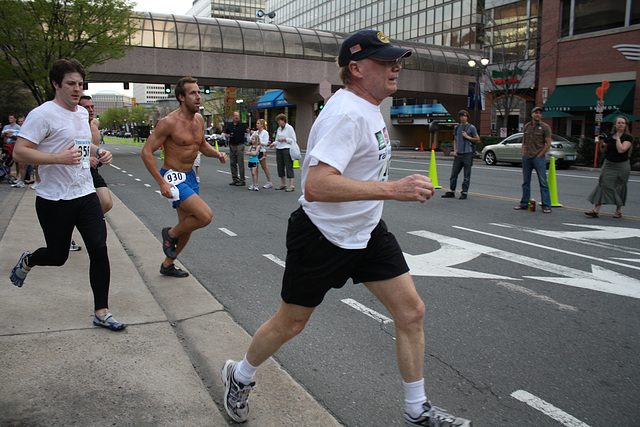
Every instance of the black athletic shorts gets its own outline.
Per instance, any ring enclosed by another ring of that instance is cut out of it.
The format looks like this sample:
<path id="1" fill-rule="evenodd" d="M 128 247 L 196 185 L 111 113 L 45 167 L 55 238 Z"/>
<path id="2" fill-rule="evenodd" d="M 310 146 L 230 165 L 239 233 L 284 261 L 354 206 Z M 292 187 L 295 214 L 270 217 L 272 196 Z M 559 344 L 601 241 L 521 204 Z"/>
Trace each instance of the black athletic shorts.
<path id="1" fill-rule="evenodd" d="M 107 185 L 102 176 L 101 176 L 96 168 L 91 167 L 90 169 L 93 180 L 94 186 L 95 188 L 106 187 L 107 187 Z"/>
<path id="2" fill-rule="evenodd" d="M 288 224 L 286 241 L 287 249 L 286 265 L 282 285 L 281 297 L 284 302 L 309 307 L 317 307 L 331 288 L 342 288 L 350 277 L 354 283 L 372 282 L 395 278 L 409 271 L 408 266 L 396 238 L 388 230 L 382 219 L 372 232 L 371 237 L 365 249 L 343 249 L 329 242 L 312 222 L 301 207 L 291 214 Z"/>

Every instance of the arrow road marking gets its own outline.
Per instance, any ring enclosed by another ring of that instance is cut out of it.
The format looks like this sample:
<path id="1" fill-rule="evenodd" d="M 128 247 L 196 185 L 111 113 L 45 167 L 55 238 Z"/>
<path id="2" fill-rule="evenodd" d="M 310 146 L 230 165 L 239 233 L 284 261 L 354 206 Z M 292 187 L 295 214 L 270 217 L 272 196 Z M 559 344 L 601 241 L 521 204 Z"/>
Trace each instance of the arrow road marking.
<path id="1" fill-rule="evenodd" d="M 526 266 L 535 268 L 562 277 L 546 277 L 524 276 L 526 278 L 530 278 L 603 292 L 636 298 L 640 298 L 640 281 L 592 264 L 592 271 L 588 272 L 517 254 L 512 253 L 462 240 L 422 230 L 409 232 L 409 234 L 437 241 L 443 246 L 450 245 L 473 254 L 473 258 L 483 254 Z M 422 269 L 418 268 L 411 273 L 415 275 L 432 276 L 432 272 L 442 271 L 439 267 L 426 262 L 430 254 L 420 255 L 424 260 L 425 264 L 419 265 Z M 467 229 L 478 233 L 480 231 Z M 542 247 L 547 250 L 552 248 Z M 468 256 L 462 259 L 469 259 Z M 451 277 L 445 274 L 444 277 Z M 481 232 L 481 234 L 491 234 Z M 533 246 L 543 246 L 533 244 Z"/>
<path id="2" fill-rule="evenodd" d="M 587 424 L 547 402 L 524 390 L 517 390 L 511 394 L 512 397 L 530 406 L 555 420 L 568 427 L 590 427 Z"/>

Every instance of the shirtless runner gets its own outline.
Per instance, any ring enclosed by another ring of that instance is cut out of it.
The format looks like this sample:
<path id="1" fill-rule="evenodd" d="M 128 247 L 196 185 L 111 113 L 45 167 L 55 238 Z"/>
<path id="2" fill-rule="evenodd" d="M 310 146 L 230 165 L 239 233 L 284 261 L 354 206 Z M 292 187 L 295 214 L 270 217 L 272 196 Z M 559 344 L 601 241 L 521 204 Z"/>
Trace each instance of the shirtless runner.
<path id="1" fill-rule="evenodd" d="M 214 149 L 205 141 L 203 117 L 199 113 L 201 96 L 197 80 L 191 77 L 183 77 L 178 82 L 175 89 L 175 95 L 181 106 L 159 121 L 154 131 L 147 140 L 142 150 L 141 157 L 148 170 L 159 185 L 162 196 L 173 200 L 173 207 L 177 210 L 178 222 L 176 226 L 163 228 L 162 233 L 163 250 L 166 257 L 160 268 L 160 274 L 175 277 L 185 277 L 189 274 L 174 265 L 173 261 L 186 245 L 192 232 L 209 224 L 212 219 L 212 210 L 199 195 L 199 185 L 192 167 L 199 151 L 207 157 L 214 157 L 225 163 L 228 156 Z M 164 163 L 159 171 L 153 153 L 164 145 Z"/>

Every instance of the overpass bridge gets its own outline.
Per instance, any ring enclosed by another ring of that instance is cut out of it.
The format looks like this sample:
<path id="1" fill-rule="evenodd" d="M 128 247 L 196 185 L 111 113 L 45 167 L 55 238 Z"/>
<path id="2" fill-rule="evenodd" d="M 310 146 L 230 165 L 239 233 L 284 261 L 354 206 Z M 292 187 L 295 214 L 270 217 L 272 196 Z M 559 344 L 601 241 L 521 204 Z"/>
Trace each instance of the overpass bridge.
<path id="1" fill-rule="evenodd" d="M 175 83 L 181 76 L 193 76 L 203 85 L 276 89 L 283 89 L 286 101 L 297 105 L 296 130 L 304 146 L 314 118 L 313 104 L 327 99 L 342 86 L 338 74 L 338 67 L 335 62 L 342 42 L 349 34 L 306 29 L 245 21 L 161 14 L 147 12 L 135 14 L 138 30 L 131 40 L 132 47 L 124 58 L 89 67 L 89 80 L 102 82 Z M 467 63 L 469 59 L 479 60 L 481 54 L 471 50 L 392 40 L 394 45 L 412 50 L 412 55 L 405 60 L 395 96 L 399 97 L 436 99 L 450 111 L 457 111 L 466 105 L 468 82 L 472 80 Z"/>

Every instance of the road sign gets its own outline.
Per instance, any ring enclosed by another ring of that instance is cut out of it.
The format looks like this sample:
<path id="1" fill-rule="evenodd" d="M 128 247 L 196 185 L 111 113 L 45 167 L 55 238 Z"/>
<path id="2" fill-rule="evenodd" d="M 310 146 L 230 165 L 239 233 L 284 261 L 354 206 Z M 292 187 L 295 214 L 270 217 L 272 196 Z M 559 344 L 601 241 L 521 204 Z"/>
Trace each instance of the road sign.
<path id="1" fill-rule="evenodd" d="M 595 116 L 595 121 L 598 122 L 602 122 L 603 120 L 603 113 L 597 113 Z"/>
<path id="2" fill-rule="evenodd" d="M 599 100 L 597 101 L 596 112 L 601 113 L 604 111 L 604 102 L 603 100 Z"/>

